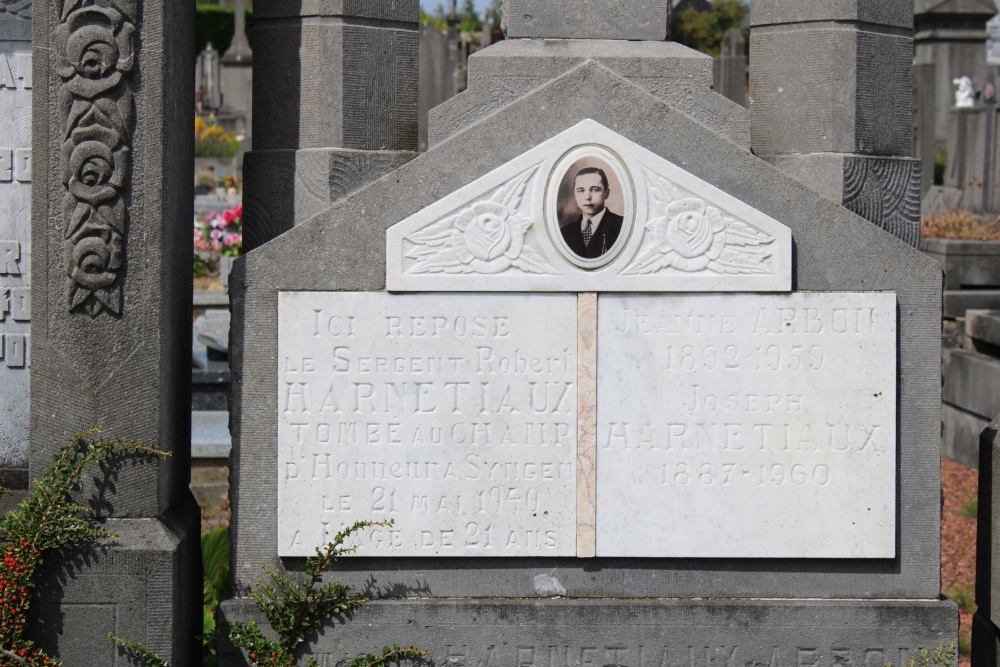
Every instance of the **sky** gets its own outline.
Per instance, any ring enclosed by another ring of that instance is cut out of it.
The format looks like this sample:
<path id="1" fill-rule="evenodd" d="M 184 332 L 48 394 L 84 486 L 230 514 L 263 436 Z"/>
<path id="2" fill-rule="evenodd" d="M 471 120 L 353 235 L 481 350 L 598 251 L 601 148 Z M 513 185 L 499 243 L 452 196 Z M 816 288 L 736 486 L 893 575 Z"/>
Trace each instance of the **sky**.
<path id="1" fill-rule="evenodd" d="M 446 9 L 450 8 L 450 0 L 420 0 L 420 7 L 426 12 L 432 12 L 436 7 L 439 4 L 443 5 Z M 476 8 L 481 13 L 490 4 L 490 0 L 474 0 Z M 460 0 L 459 5 L 461 8 L 462 0 Z"/>

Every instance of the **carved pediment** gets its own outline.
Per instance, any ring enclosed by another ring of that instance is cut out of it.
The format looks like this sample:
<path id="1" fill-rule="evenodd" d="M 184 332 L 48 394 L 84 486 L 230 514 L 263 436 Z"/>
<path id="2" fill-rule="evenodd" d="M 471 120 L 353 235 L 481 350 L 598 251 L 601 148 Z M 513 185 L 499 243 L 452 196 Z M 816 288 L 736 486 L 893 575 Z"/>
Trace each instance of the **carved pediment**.
<path id="1" fill-rule="evenodd" d="M 772 218 L 591 119 L 584 121 L 388 229 L 387 286 L 391 291 L 789 291 L 791 287 L 791 231 Z"/>

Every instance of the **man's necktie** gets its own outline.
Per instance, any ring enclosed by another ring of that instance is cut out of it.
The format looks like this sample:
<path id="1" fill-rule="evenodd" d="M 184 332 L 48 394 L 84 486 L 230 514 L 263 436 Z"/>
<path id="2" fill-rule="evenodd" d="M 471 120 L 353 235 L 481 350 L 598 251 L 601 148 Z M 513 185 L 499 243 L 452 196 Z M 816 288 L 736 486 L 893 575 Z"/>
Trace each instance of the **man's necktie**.
<path id="1" fill-rule="evenodd" d="M 588 219 L 585 229 L 583 231 L 583 238 L 584 246 L 588 248 L 592 239 L 593 231 L 592 219 Z"/>

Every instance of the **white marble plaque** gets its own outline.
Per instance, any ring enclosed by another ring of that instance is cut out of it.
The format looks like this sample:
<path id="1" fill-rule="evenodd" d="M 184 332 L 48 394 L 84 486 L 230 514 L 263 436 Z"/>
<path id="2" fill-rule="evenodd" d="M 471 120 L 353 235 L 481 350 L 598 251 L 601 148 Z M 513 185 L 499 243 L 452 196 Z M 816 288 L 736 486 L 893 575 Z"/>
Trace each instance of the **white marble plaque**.
<path id="1" fill-rule="evenodd" d="M 497 292 L 786 292 L 791 290 L 791 231 L 777 220 L 589 118 L 392 226 L 387 232 L 387 289 L 400 292 L 466 291 Z M 585 222 L 595 222 L 584 241 Z"/>
<path id="2" fill-rule="evenodd" d="M 310 556 L 342 527 L 360 519 L 395 520 L 394 527 L 364 532 L 359 553 L 395 556 L 572 556 L 576 554 L 577 358 L 577 295 L 537 294 L 531 295 L 338 293 L 284 292 L 279 297 L 278 555 Z"/>
<path id="3" fill-rule="evenodd" d="M 896 462 L 896 300 L 892 293 L 799 293 L 788 295 L 601 295 L 598 307 L 597 555 L 611 557 L 854 558 L 891 558 L 895 556 Z"/>

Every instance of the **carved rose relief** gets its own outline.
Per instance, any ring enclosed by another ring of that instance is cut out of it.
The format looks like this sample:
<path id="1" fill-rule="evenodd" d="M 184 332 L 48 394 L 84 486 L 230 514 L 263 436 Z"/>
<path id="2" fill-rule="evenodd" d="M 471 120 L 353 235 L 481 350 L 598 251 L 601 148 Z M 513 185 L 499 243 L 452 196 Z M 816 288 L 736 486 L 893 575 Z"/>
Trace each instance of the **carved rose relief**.
<path id="1" fill-rule="evenodd" d="M 649 210 L 654 217 L 647 222 L 642 244 L 635 257 L 621 273 L 626 274 L 649 274 L 671 269 L 689 273 L 708 270 L 716 273 L 730 274 L 770 273 L 774 271 L 768 262 L 773 253 L 770 247 L 774 241 L 773 237 L 679 188 L 663 177 L 644 168 L 650 203 Z"/>
<path id="2" fill-rule="evenodd" d="M 532 223 L 510 214 L 506 207 L 492 201 L 478 202 L 472 207 L 461 212 L 457 218 L 451 240 L 456 255 L 463 264 L 472 265 L 477 272 L 498 273 L 510 268 L 512 260 L 517 260 L 523 248 L 525 231 Z"/>
<path id="3" fill-rule="evenodd" d="M 499 189 L 494 196 L 474 203 L 457 214 L 431 224 L 405 238 L 415 247 L 405 257 L 412 262 L 407 273 L 468 273 L 497 274 L 512 270 L 527 273 L 556 273 L 539 253 L 526 245 L 526 236 L 535 223 L 521 209 L 526 188 L 537 172 L 537 167 L 522 174 Z"/>
<path id="4" fill-rule="evenodd" d="M 115 130 L 97 125 L 75 128 L 65 145 L 68 187 L 71 194 L 78 200 L 95 206 L 118 195 L 123 185 L 128 161 L 128 148 L 122 144 L 120 133 Z"/>
<path id="5" fill-rule="evenodd" d="M 58 74 L 66 81 L 65 88 L 69 93 L 90 99 L 113 88 L 119 84 L 123 75 L 131 71 L 134 59 L 133 46 L 134 25 L 128 21 L 116 9 L 91 5 L 82 7 L 72 12 L 58 28 L 55 42 L 60 48 L 59 55 L 61 63 L 57 68 Z"/>
<path id="6" fill-rule="evenodd" d="M 122 274 L 125 258 L 127 210 L 122 197 L 131 174 L 130 150 L 133 104 L 130 76 L 135 66 L 135 22 L 113 1 L 96 5 L 87 0 L 65 0 L 54 42 L 58 62 L 56 70 L 63 82 L 61 92 L 68 114 L 62 152 L 63 181 L 65 189 L 64 216 L 67 246 L 70 309 L 96 316 L 102 312 L 120 315 L 122 307 Z"/>

